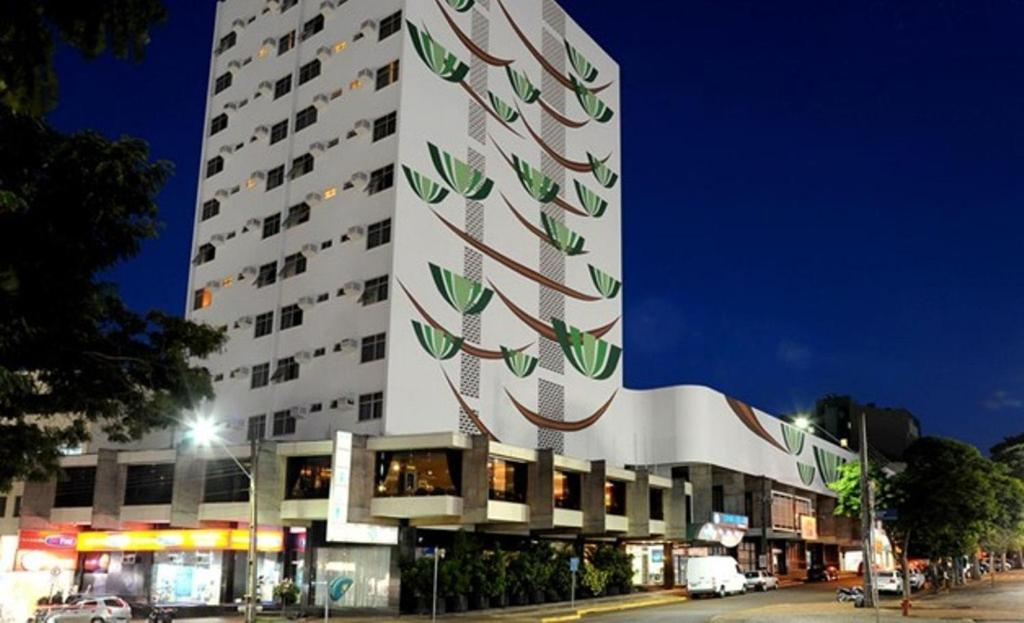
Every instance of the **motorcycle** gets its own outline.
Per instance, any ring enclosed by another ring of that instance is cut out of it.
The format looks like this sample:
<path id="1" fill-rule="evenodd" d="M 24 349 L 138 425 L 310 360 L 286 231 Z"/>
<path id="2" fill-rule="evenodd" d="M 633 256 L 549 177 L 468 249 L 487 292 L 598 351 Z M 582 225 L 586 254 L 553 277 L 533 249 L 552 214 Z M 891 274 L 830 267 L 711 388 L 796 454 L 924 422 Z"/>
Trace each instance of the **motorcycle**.
<path id="1" fill-rule="evenodd" d="M 171 608 L 154 606 L 147 617 L 148 623 L 173 623 L 175 610 Z"/>
<path id="2" fill-rule="evenodd" d="M 856 607 L 863 607 L 864 597 L 863 588 L 856 586 L 848 588 L 844 587 L 837 589 L 836 594 L 837 601 L 841 603 L 852 602 L 854 603 Z"/>

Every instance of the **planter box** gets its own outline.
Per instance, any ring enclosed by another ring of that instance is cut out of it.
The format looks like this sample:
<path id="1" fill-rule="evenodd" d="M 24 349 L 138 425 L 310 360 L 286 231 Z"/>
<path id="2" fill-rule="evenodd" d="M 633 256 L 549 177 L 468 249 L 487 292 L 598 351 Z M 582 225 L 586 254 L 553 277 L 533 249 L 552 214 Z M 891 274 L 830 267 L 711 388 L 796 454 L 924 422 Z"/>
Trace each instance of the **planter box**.
<path id="1" fill-rule="evenodd" d="M 447 603 L 448 607 L 447 612 L 460 613 L 468 611 L 469 601 L 468 596 L 464 595 L 456 595 L 448 598 Z"/>

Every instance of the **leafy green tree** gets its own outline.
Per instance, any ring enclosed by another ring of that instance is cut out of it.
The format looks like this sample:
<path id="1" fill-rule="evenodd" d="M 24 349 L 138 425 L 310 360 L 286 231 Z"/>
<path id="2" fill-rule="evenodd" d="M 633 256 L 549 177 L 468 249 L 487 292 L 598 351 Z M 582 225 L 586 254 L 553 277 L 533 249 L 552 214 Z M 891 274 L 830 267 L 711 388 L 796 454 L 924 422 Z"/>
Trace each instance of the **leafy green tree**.
<path id="1" fill-rule="evenodd" d="M 1010 437 L 1006 437 L 1003 441 L 993 446 L 990 450 L 992 460 L 1008 467 L 1012 475 L 1019 479 L 1024 480 L 1024 432 L 1022 434 Z"/>

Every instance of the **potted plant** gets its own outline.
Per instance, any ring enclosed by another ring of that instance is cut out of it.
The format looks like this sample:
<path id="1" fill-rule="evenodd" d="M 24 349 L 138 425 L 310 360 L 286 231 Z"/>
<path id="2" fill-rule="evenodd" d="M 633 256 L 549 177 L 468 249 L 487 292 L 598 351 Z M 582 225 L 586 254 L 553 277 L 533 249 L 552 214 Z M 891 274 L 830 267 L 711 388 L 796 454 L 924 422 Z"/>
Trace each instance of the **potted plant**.
<path id="1" fill-rule="evenodd" d="M 532 589 L 532 582 L 531 575 L 533 571 L 532 564 L 527 552 L 521 551 L 511 556 L 507 568 L 507 576 L 509 603 L 514 606 L 520 606 L 529 604 L 528 594 Z"/>
<path id="2" fill-rule="evenodd" d="M 468 610 L 468 596 L 470 585 L 470 575 L 463 562 L 457 558 L 442 560 L 439 575 L 439 603 L 442 586 L 446 604 L 446 612 L 462 613 Z M 443 575 L 444 580 L 440 579 Z"/>
<path id="3" fill-rule="evenodd" d="M 605 591 L 610 573 L 606 570 L 600 569 L 589 560 L 585 560 L 583 564 L 583 571 L 581 579 L 581 583 L 591 596 L 595 597 L 599 597 L 603 595 Z"/>
<path id="4" fill-rule="evenodd" d="M 620 548 L 614 548 L 615 561 L 614 570 L 612 581 L 616 583 L 619 587 L 620 594 L 631 594 L 633 587 L 633 581 L 634 573 L 632 561 L 633 556 Z"/>
<path id="5" fill-rule="evenodd" d="M 470 558 L 464 562 L 466 570 L 470 577 L 469 610 L 479 610 L 484 609 L 490 606 L 490 581 L 487 562 L 484 557 L 478 555 Z"/>
<path id="6" fill-rule="evenodd" d="M 490 599 L 490 607 L 505 608 L 508 604 L 508 557 L 500 545 L 496 545 L 494 551 L 486 558 L 485 571 L 488 579 L 487 588 L 487 594 Z"/>
<path id="7" fill-rule="evenodd" d="M 572 573 L 570 569 L 570 559 L 574 556 L 574 552 L 570 549 L 564 548 L 556 552 L 552 560 L 552 571 L 549 583 L 549 601 L 566 601 L 570 599 L 572 588 Z"/>
<path id="8" fill-rule="evenodd" d="M 300 596 L 300 588 L 290 579 L 286 578 L 276 585 L 273 590 L 273 596 L 276 601 L 281 604 L 282 609 L 282 613 L 286 615 L 288 606 L 292 605 L 297 603 Z"/>
<path id="9" fill-rule="evenodd" d="M 539 542 L 531 548 L 530 554 L 533 560 L 533 589 L 531 595 L 532 603 L 537 604 L 544 603 L 547 597 L 547 590 L 553 571 L 552 551 L 550 545 L 545 542 Z"/>

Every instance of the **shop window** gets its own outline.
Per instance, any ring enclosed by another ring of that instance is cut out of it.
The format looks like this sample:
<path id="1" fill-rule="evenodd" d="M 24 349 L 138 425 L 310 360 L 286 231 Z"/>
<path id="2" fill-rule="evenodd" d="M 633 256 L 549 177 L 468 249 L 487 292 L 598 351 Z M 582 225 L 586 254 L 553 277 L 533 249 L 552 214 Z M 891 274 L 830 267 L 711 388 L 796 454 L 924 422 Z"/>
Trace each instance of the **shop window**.
<path id="1" fill-rule="evenodd" d="M 382 41 L 392 35 L 400 31 L 402 26 L 402 12 L 398 11 L 382 19 L 379 24 L 379 41 Z"/>
<path id="2" fill-rule="evenodd" d="M 397 59 L 377 69 L 375 80 L 375 89 L 378 91 L 398 81 L 399 79 L 399 61 Z"/>
<path id="3" fill-rule="evenodd" d="M 649 516 L 651 520 L 655 520 L 664 521 L 664 495 L 665 491 L 662 489 L 650 488 L 649 493 Z"/>
<path id="4" fill-rule="evenodd" d="M 375 497 L 387 497 L 437 496 L 442 495 L 461 496 L 461 486 L 462 453 L 458 450 L 442 449 L 391 452 L 377 452 L 375 480 Z"/>
<path id="5" fill-rule="evenodd" d="M 380 302 L 387 301 L 389 294 L 389 284 L 388 275 L 369 279 L 364 282 L 364 290 L 360 300 L 363 305 L 365 306 Z"/>
<path id="6" fill-rule="evenodd" d="M 387 219 L 376 223 L 370 224 L 367 229 L 367 250 L 390 243 L 391 237 L 391 220 Z"/>
<path id="7" fill-rule="evenodd" d="M 724 486 L 720 485 L 713 485 L 711 492 L 711 507 L 712 512 L 724 512 Z"/>
<path id="8" fill-rule="evenodd" d="M 574 472 L 564 472 L 555 470 L 554 475 L 554 504 L 555 508 L 570 510 L 581 510 L 581 497 L 582 483 L 581 474 Z"/>
<path id="9" fill-rule="evenodd" d="M 247 502 L 249 498 L 249 480 L 246 475 L 232 459 L 219 459 L 208 462 L 206 466 L 204 495 L 203 499 L 204 503 L 214 503 Z M 248 470 L 248 461 L 243 459 L 242 464 Z"/>
<path id="10" fill-rule="evenodd" d="M 605 485 L 605 509 L 607 514 L 621 516 L 626 515 L 626 482 L 617 480 L 606 480 Z"/>
<path id="11" fill-rule="evenodd" d="M 302 85 L 320 75 L 321 69 L 321 63 L 317 58 L 300 67 L 299 74 L 299 84 Z"/>
<path id="12" fill-rule="evenodd" d="M 362 338 L 361 346 L 361 363 L 365 363 L 374 361 L 384 359 L 386 352 L 386 333 L 381 333 Z"/>
<path id="13" fill-rule="evenodd" d="M 371 172 L 367 190 L 368 195 L 372 195 L 392 187 L 394 184 L 394 166 L 391 164 Z"/>
<path id="14" fill-rule="evenodd" d="M 375 392 L 368 394 L 363 394 L 359 396 L 358 413 L 358 421 L 365 421 L 381 419 L 383 412 L 383 392 Z"/>
<path id="15" fill-rule="evenodd" d="M 373 126 L 373 141 L 376 142 L 394 134 L 397 128 L 397 116 L 395 112 L 392 112 L 375 120 Z"/>
<path id="16" fill-rule="evenodd" d="M 488 462 L 489 499 L 493 500 L 525 504 L 527 500 L 528 464 L 492 457 Z"/>
<path id="17" fill-rule="evenodd" d="M 68 467 L 61 470 L 57 480 L 56 491 L 53 507 L 57 508 L 86 507 L 92 506 L 94 494 L 96 467 Z"/>
<path id="18" fill-rule="evenodd" d="M 295 133 L 313 124 L 317 121 L 317 110 L 314 106 L 310 106 L 296 113 L 295 120 Z"/>
<path id="19" fill-rule="evenodd" d="M 255 415 L 250 417 L 245 432 L 245 440 L 250 441 L 262 439 L 265 439 L 267 435 L 267 416 L 263 415 Z"/>
<path id="20" fill-rule="evenodd" d="M 175 464 L 169 463 L 167 464 L 137 465 L 128 465 L 126 472 L 126 483 L 124 499 L 124 505 L 128 506 L 137 505 L 162 505 L 171 503 L 174 477 Z"/>
<path id="21" fill-rule="evenodd" d="M 289 457 L 287 461 L 286 476 L 286 488 L 285 493 L 286 499 L 327 499 L 329 494 L 332 470 L 332 460 L 330 456 L 304 456 L 300 457 Z"/>
<path id="22" fill-rule="evenodd" d="M 250 388 L 253 389 L 267 386 L 269 383 L 270 373 L 269 371 L 270 363 L 262 363 L 253 366 L 251 371 Z"/>

